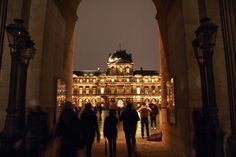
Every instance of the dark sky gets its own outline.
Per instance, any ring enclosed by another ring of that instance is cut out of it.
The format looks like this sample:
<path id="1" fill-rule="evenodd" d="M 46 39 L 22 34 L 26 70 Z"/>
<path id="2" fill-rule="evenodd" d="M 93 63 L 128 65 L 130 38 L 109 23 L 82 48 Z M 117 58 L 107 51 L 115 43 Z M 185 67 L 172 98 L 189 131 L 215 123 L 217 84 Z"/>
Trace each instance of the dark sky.
<path id="1" fill-rule="evenodd" d="M 77 40 L 76 43 L 76 50 L 74 62 L 74 66 L 75 70 L 81 69 L 82 70 L 95 69 L 99 68 L 106 69 L 107 62 L 109 53 L 113 52 L 119 48 L 119 42 L 122 46 L 122 49 L 126 49 L 130 53 L 132 53 L 135 69 L 139 69 L 141 66 L 144 69 L 155 70 L 159 70 L 160 65 L 157 30 L 157 22 L 155 18 L 156 14 L 156 9 L 152 1 L 153 0 L 83 0 L 78 9 L 78 19 L 76 27 Z"/>

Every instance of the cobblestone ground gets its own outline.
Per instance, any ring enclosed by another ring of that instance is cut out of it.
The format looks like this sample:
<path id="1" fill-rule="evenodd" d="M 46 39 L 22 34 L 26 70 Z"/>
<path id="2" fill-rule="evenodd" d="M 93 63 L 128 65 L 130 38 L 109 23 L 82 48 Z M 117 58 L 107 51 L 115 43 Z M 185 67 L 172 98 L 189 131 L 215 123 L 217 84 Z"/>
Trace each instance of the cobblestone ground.
<path id="1" fill-rule="evenodd" d="M 136 146 L 134 157 L 179 157 L 172 152 L 171 152 L 169 148 L 161 142 L 154 142 L 148 141 L 144 138 L 143 140 L 141 137 L 141 130 L 140 123 L 139 121 L 138 125 L 136 137 L 137 141 L 137 148 Z M 94 142 L 92 154 L 92 157 L 105 157 L 105 141 L 103 135 L 103 121 L 107 114 L 107 112 L 103 112 L 102 118 L 99 122 L 100 129 L 101 135 L 101 139 L 100 143 Z M 117 157 L 128 157 L 124 134 L 122 124 L 121 122 L 118 126 L 118 130 L 117 149 Z M 57 157 L 56 152 L 50 151 L 50 153 L 46 153 L 43 157 Z M 78 153 L 78 157 L 86 157 L 85 152 L 84 150 L 80 150 Z M 158 129 L 150 129 L 150 135 L 158 132 Z"/>

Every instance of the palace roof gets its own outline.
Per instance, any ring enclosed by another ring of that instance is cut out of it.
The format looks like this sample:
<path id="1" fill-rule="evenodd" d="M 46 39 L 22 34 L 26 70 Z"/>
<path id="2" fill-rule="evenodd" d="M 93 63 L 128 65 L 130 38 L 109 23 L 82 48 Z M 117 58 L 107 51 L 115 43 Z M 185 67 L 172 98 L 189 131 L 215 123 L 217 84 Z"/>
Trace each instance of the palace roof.
<path id="1" fill-rule="evenodd" d="M 115 51 L 114 53 L 109 56 L 108 63 L 133 63 L 132 59 L 132 55 L 131 54 L 126 52 L 126 50 L 120 50 L 122 49 Z"/>
<path id="2" fill-rule="evenodd" d="M 144 76 L 148 75 L 152 76 L 155 75 L 159 75 L 159 72 L 158 71 L 150 70 L 144 70 L 140 69 L 142 70 L 135 70 L 133 74 L 134 75 L 140 75 Z"/>
<path id="3" fill-rule="evenodd" d="M 98 70 L 81 70 L 75 71 L 72 73 L 78 76 L 98 76 L 104 74 L 106 74 L 106 71 L 100 69 Z"/>

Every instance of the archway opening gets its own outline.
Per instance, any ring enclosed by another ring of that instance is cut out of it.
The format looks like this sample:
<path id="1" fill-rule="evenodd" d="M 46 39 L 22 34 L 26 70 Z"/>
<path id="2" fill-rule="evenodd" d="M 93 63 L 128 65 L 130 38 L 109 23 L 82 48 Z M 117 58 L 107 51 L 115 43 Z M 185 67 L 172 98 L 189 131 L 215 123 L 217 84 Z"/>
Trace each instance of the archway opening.
<path id="1" fill-rule="evenodd" d="M 122 99 L 128 99 L 124 95 L 134 93 L 138 95 L 129 97 L 129 99 L 138 108 L 145 102 L 147 106 L 151 103 L 156 104 L 161 109 L 162 85 L 160 73 L 160 49 L 159 41 L 161 37 L 158 31 L 158 24 L 156 18 L 156 8 L 151 0 L 146 2 L 140 1 L 136 2 L 132 1 L 109 2 L 104 0 L 99 2 L 83 1 L 81 2 L 78 8 L 78 19 L 76 24 L 75 33 L 76 38 L 74 64 L 74 71 L 78 71 L 82 72 L 78 77 L 79 80 L 83 77 L 89 78 L 93 77 L 96 81 L 92 83 L 101 84 L 101 87 L 97 87 L 98 90 L 96 94 L 106 98 L 105 103 L 109 100 L 114 99 L 119 100 L 116 102 L 119 107 L 121 98 L 117 99 L 116 94 L 122 95 L 123 93 Z M 116 53 L 120 50 L 121 51 L 126 50 L 127 54 L 132 53 L 132 66 L 128 66 L 125 64 L 115 66 L 109 62 L 113 55 L 112 52 Z M 123 81 L 127 83 L 124 85 L 115 85 L 115 83 Z M 136 86 L 129 86 L 128 83 L 132 83 L 135 82 Z M 129 75 L 122 78 L 121 75 L 125 73 Z M 109 79 L 105 79 L 107 74 L 110 74 Z M 108 96 L 103 96 L 107 93 L 111 94 Z M 148 72 L 147 76 L 142 72 Z M 158 118 L 158 120 L 162 120 L 164 118 Z M 153 72 L 158 70 L 158 73 Z M 91 83 L 89 81 L 84 83 Z M 157 122 L 160 124 L 161 129 L 161 123 Z"/>

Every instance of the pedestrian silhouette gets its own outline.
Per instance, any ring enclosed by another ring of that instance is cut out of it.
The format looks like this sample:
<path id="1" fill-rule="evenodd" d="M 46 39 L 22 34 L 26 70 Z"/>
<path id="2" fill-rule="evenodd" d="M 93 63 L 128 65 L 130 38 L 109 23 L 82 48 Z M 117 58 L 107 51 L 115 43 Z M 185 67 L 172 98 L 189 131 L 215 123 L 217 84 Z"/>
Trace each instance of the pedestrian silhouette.
<path id="1" fill-rule="evenodd" d="M 92 156 L 91 151 L 93 143 L 94 143 L 95 135 L 97 135 L 97 142 L 100 142 L 100 133 L 99 131 L 97 118 L 96 113 L 92 110 L 92 106 L 91 103 L 87 103 L 86 105 L 85 103 L 85 109 L 81 114 L 81 120 L 83 127 L 83 135 L 85 143 L 86 151 L 86 153 L 87 157 L 91 157 Z"/>
<path id="2" fill-rule="evenodd" d="M 116 157 L 116 145 L 117 133 L 117 129 L 118 119 L 116 115 L 116 110 L 112 109 L 109 110 L 109 115 L 105 118 L 104 127 L 104 137 L 108 139 L 109 145 L 109 151 L 110 157 Z"/>
<path id="3" fill-rule="evenodd" d="M 48 141 L 49 133 L 48 128 L 49 130 L 48 123 L 48 117 L 47 113 L 42 111 L 39 101 L 36 99 L 31 99 L 29 102 L 29 112 L 26 119 L 26 136 L 25 140 L 26 156 L 29 157 L 40 157 L 42 152 L 46 145 Z"/>
<path id="4" fill-rule="evenodd" d="M 76 157 L 78 148 L 83 148 L 84 142 L 82 136 L 81 124 L 78 118 L 78 117 L 74 111 L 72 105 L 72 103 L 67 101 L 63 106 L 63 109 L 61 114 L 59 118 L 59 121 L 57 125 L 56 132 L 56 136 L 61 137 L 61 143 L 60 156 L 63 157 Z"/>
<path id="5" fill-rule="evenodd" d="M 157 126 L 156 122 L 157 124 L 156 119 L 157 115 L 159 111 L 157 105 L 153 104 L 150 104 L 150 107 L 152 111 L 150 113 L 151 127 L 152 129 L 156 129 Z"/>
<path id="6" fill-rule="evenodd" d="M 135 138 L 137 127 L 137 122 L 140 120 L 137 111 L 132 107 L 134 106 L 130 103 L 128 103 L 126 109 L 122 112 L 120 117 L 120 121 L 123 121 L 123 127 L 125 134 L 126 141 L 128 152 L 128 156 L 131 157 L 133 152 L 133 150 L 136 145 L 136 138 Z"/>
<path id="7" fill-rule="evenodd" d="M 100 120 L 102 120 L 102 114 L 103 108 L 101 104 L 100 103 L 98 107 L 99 115 Z"/>
<path id="8" fill-rule="evenodd" d="M 151 111 L 151 110 L 144 102 L 142 105 L 138 110 L 139 113 L 140 111 L 141 121 L 141 134 L 143 139 L 144 137 L 144 126 L 146 129 L 146 133 L 148 138 L 149 136 L 149 119 L 148 121 L 149 114 Z"/>

